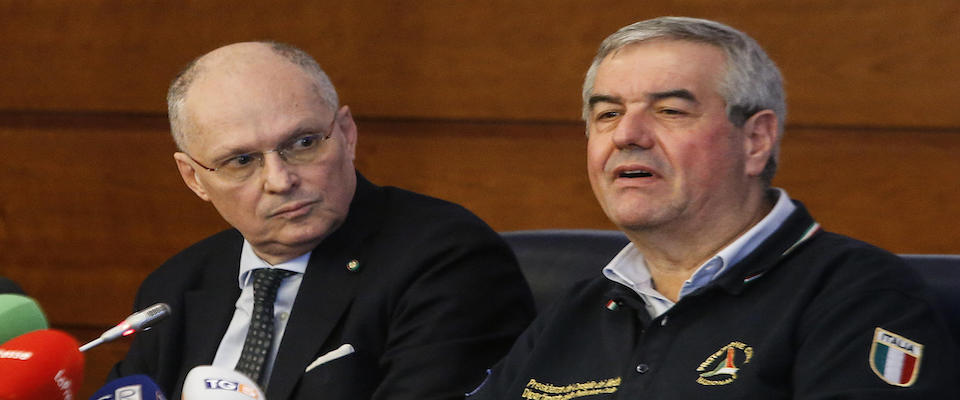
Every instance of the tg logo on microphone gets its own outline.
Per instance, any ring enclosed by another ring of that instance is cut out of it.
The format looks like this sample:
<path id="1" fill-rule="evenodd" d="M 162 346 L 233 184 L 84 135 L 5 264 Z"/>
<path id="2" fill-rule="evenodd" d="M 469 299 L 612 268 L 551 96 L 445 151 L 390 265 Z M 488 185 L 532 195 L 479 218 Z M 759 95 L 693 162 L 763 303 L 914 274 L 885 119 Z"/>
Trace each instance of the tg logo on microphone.
<path id="1" fill-rule="evenodd" d="M 207 389 L 212 390 L 225 390 L 238 392 L 254 399 L 259 399 L 258 389 L 245 384 L 232 381 L 214 378 L 208 378 L 203 380 Z"/>
<path id="2" fill-rule="evenodd" d="M 97 400 L 142 400 L 141 385 L 130 385 L 128 386 L 120 387 L 116 389 L 112 395 L 108 394 L 96 399 Z"/>

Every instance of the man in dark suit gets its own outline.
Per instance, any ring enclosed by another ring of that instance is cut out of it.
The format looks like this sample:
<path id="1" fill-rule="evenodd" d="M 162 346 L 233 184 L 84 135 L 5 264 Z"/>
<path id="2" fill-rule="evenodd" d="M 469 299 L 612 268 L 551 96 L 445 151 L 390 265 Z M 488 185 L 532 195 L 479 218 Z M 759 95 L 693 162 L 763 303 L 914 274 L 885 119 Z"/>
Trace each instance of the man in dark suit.
<path id="1" fill-rule="evenodd" d="M 298 49 L 278 43 L 255 42 L 227 45 L 193 61 L 172 84 L 167 98 L 172 131 L 180 151 L 173 155 L 184 181 L 201 199 L 211 202 L 233 229 L 211 236 L 176 255 L 146 278 L 136 298 L 136 310 L 163 301 L 174 309 L 171 319 L 136 337 L 126 358 L 116 365 L 110 378 L 139 373 L 150 375 L 171 398 L 180 398 L 186 374 L 195 366 L 209 364 L 242 371 L 261 384 L 270 400 L 311 398 L 338 399 L 386 398 L 393 399 L 456 398 L 480 381 L 485 367 L 502 356 L 533 315 L 532 300 L 511 252 L 498 235 L 472 214 L 457 205 L 398 189 L 373 185 L 354 169 L 357 129 L 348 106 L 339 106 L 334 86 L 312 58 Z"/>

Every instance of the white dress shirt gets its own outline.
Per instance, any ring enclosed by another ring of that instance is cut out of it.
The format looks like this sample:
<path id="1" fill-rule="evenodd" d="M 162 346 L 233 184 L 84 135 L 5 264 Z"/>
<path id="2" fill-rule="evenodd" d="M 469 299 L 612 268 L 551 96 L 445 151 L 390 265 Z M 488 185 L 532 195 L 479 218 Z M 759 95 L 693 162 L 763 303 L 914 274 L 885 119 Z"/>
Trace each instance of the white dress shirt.
<path id="1" fill-rule="evenodd" d="M 235 312 L 227 330 L 221 341 L 213 362 L 214 366 L 221 367 L 233 370 L 239 360 L 250 322 L 253 305 L 253 297 L 252 270 L 262 268 L 277 268 L 297 272 L 282 281 L 274 306 L 275 328 L 274 341 L 262 374 L 263 382 L 269 382 L 273 365 L 291 310 L 302 280 L 311 252 L 286 262 L 275 265 L 271 265 L 255 254 L 250 243 L 244 240 L 240 260 L 238 283 L 242 292 L 235 305 Z"/>

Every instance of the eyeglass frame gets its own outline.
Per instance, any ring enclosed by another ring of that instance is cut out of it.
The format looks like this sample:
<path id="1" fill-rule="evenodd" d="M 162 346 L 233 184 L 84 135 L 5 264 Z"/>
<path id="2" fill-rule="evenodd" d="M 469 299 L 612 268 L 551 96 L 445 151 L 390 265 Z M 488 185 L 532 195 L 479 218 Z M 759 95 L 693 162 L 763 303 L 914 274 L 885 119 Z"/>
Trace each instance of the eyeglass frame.
<path id="1" fill-rule="evenodd" d="M 290 164 L 288 160 L 284 154 L 284 150 L 279 147 L 293 142 L 304 137 L 315 135 L 320 137 L 320 146 L 332 136 L 337 119 L 336 115 L 332 118 L 325 135 L 307 134 L 294 137 L 287 140 L 271 150 L 235 154 L 223 161 L 227 161 L 237 157 L 245 155 L 260 154 L 260 157 L 253 157 L 260 160 L 258 168 L 262 168 L 265 164 L 266 160 L 266 154 L 276 152 L 281 160 L 290 165 L 297 165 L 295 164 Z M 215 173 L 224 167 L 211 168 L 205 165 L 186 152 L 182 151 L 192 161 L 205 170 L 211 172 Z M 241 182 L 249 178 L 249 177 L 237 180 Z M 223 175 L 218 175 L 222 177 Z"/>

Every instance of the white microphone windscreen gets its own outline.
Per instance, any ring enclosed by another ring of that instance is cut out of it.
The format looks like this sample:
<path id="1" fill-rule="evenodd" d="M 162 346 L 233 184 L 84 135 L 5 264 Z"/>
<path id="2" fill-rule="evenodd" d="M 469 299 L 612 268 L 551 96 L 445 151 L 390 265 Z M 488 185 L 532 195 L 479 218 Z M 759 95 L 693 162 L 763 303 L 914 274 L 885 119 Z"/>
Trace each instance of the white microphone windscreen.
<path id="1" fill-rule="evenodd" d="M 194 367 L 186 377 L 184 382 L 181 399 L 186 400 L 265 400 L 265 395 L 258 385 L 248 377 L 234 370 L 207 365 Z"/>

